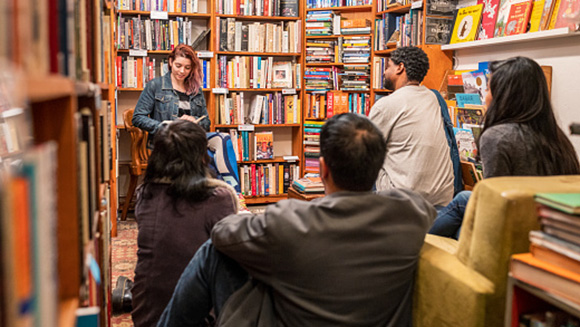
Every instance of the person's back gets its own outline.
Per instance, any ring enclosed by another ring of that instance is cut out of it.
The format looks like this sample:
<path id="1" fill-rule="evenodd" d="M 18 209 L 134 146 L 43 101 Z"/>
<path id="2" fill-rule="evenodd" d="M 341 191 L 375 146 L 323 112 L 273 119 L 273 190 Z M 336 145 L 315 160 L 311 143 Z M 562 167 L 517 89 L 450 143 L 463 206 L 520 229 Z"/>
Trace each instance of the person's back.
<path id="1" fill-rule="evenodd" d="M 409 188 L 421 194 L 434 205 L 445 205 L 452 199 L 454 190 L 454 178 L 453 167 L 443 125 L 439 103 L 433 92 L 423 86 L 410 85 L 401 88 L 389 96 L 381 98 L 373 107 L 369 116 L 372 121 L 377 124 L 385 137 L 387 145 L 387 153 L 383 167 L 379 173 L 376 186 L 378 190 L 382 190 L 394 188 Z"/>
<path id="2" fill-rule="evenodd" d="M 386 64 L 383 76 L 385 88 L 395 90 L 391 95 L 381 98 L 371 109 L 369 116 L 370 120 L 377 125 L 382 132 L 387 146 L 386 157 L 376 182 L 377 190 L 396 188 L 409 188 L 422 195 L 435 206 L 445 206 L 453 199 L 455 174 L 442 116 L 442 110 L 436 95 L 424 86 L 420 85 L 429 69 L 429 61 L 425 52 L 416 47 L 401 47 L 392 52 Z"/>
<path id="3" fill-rule="evenodd" d="M 148 199 L 139 198 L 135 209 L 135 213 L 138 225 L 138 243 L 137 264 L 135 270 L 134 284 L 132 288 L 132 318 L 135 326 L 154 326 L 170 299 L 176 284 L 184 269 L 200 246 L 208 239 L 212 228 L 220 219 L 237 212 L 237 204 L 235 191 L 224 182 L 217 180 L 210 180 L 214 189 L 208 198 L 200 202 L 192 202 L 182 199 L 176 202 L 167 193 L 169 183 L 157 183 L 149 184 Z"/>
<path id="4" fill-rule="evenodd" d="M 270 298 L 276 315 L 272 326 L 410 326 L 411 299 L 413 279 L 419 252 L 425 235 L 435 214 L 434 208 L 418 195 L 407 190 L 389 190 L 377 194 L 370 192 L 337 192 L 308 203 L 296 200 L 282 201 L 275 205 L 269 206 L 264 214 L 254 216 L 248 229 L 244 233 L 232 232 L 236 223 L 234 216 L 217 223 L 212 234 L 214 246 L 223 253 L 237 260 L 254 279 L 271 287 Z M 236 311 L 243 312 L 255 310 L 256 304 L 251 301 L 242 301 L 242 305 L 224 310 L 223 317 L 234 316 Z M 247 235 L 253 235 L 253 240 L 246 242 L 240 241 Z M 231 296 L 246 298 L 244 292 Z"/>

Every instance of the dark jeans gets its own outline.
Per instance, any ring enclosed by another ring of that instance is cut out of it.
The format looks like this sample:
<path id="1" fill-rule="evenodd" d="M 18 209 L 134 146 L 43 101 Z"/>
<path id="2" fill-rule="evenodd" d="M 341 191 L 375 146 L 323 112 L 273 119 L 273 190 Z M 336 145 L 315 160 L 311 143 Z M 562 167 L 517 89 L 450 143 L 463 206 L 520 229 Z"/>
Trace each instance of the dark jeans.
<path id="1" fill-rule="evenodd" d="M 238 263 L 216 250 L 209 239 L 198 250 L 182 274 L 177 284 L 171 299 L 161 316 L 157 326 L 198 326 L 204 323 L 205 319 L 213 307 L 216 317 L 218 317 L 227 299 L 236 291 L 248 281 L 248 274 Z"/>
<path id="2" fill-rule="evenodd" d="M 437 217 L 428 233 L 441 236 L 453 238 L 457 240 L 459 237 L 465 211 L 465 208 L 471 195 L 472 191 L 463 191 L 458 193 L 450 203 L 445 207 L 438 209 Z"/>

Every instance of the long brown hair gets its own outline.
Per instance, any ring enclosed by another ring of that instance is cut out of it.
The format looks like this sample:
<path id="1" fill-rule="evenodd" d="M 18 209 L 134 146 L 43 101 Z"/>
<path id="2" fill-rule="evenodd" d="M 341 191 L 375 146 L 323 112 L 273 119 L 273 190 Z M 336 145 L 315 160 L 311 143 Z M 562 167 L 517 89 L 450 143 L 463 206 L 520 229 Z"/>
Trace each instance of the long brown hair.
<path id="1" fill-rule="evenodd" d="M 168 58 L 169 58 L 170 63 L 174 61 L 176 57 L 183 57 L 191 60 L 192 64 L 192 69 L 188 77 L 185 79 L 184 84 L 186 89 L 186 93 L 190 95 L 196 95 L 202 83 L 202 78 L 203 74 L 202 70 L 201 63 L 194 51 L 191 47 L 185 44 L 178 44 L 173 50 L 170 54 Z M 169 69 L 171 73 L 171 65 L 169 65 Z"/>
<path id="2" fill-rule="evenodd" d="M 506 60 L 491 62 L 489 66 L 491 77 L 489 85 L 492 96 L 492 100 L 487 111 L 484 122 L 483 134 L 492 126 L 508 123 L 513 123 L 529 126 L 533 133 L 528 141 L 534 148 L 544 174 L 550 174 L 559 175 L 580 173 L 580 165 L 574 149 L 570 141 L 558 125 L 553 112 L 545 76 L 541 68 L 534 60 L 524 57 L 514 57 Z"/>

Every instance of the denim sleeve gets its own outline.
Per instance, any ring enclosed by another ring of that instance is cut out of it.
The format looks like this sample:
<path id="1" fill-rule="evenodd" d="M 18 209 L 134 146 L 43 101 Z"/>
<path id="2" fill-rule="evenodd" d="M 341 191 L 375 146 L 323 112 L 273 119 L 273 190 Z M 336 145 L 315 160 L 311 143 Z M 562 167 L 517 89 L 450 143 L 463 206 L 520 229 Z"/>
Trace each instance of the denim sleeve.
<path id="1" fill-rule="evenodd" d="M 150 117 L 153 112 L 155 108 L 155 93 L 157 80 L 155 79 L 146 84 L 144 90 L 141 94 L 138 101 L 134 112 L 132 121 L 133 125 L 152 134 L 154 134 L 161 122 L 151 118 Z"/>
<path id="2" fill-rule="evenodd" d="M 196 118 L 202 117 L 203 116 L 207 116 L 202 120 L 198 124 L 208 132 L 210 128 L 210 120 L 208 116 L 208 112 L 207 110 L 205 98 L 202 90 L 200 87 L 197 94 L 194 98 L 192 106 L 192 116 Z"/>

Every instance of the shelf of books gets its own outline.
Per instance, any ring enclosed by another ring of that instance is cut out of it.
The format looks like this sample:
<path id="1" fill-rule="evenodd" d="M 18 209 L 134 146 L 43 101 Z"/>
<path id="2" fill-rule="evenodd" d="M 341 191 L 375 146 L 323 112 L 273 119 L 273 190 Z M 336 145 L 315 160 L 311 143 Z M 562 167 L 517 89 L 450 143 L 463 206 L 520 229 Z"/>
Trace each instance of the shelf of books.
<path id="1" fill-rule="evenodd" d="M 214 19 L 213 4 L 212 0 L 156 1 L 140 0 L 134 1 L 118 0 L 111 20 L 115 31 L 112 42 L 114 69 L 111 73 L 115 87 L 116 107 L 112 108 L 114 132 L 112 139 L 114 151 L 115 174 L 113 179 L 116 186 L 114 197 L 115 202 L 126 201 L 125 196 L 129 182 L 129 172 L 125 165 L 117 164 L 131 159 L 130 138 L 124 127 L 123 112 L 134 108 L 142 91 L 150 80 L 168 73 L 168 56 L 177 44 L 185 43 L 192 46 L 201 62 L 203 75 L 202 88 L 208 109 L 213 106 L 211 91 L 215 57 L 212 40 L 212 20 Z M 117 208 L 122 206 L 116 204 L 114 213 Z"/>
<path id="2" fill-rule="evenodd" d="M 93 307 L 104 326 L 109 322 L 107 283 L 110 279 L 108 247 L 110 225 L 108 220 L 109 200 L 108 136 L 110 132 L 107 111 L 111 81 L 108 77 L 112 62 L 108 36 L 111 8 L 102 1 L 80 1 L 64 2 L 58 7 L 50 1 L 0 2 L 0 99 L 0 174 L 2 181 L 0 191 L 0 290 L 0 326 L 75 326 L 76 311 L 84 307 Z M 88 257 L 100 271 L 98 276 L 85 271 Z M 102 226 L 102 233 L 94 233 L 93 226 Z"/>
<path id="3" fill-rule="evenodd" d="M 535 196 L 541 230 L 530 232 L 530 253 L 519 254 L 513 255 L 511 260 L 505 326 L 509 327 L 528 326 L 580 326 L 580 273 L 580 193 L 542 193 Z"/>
<path id="4" fill-rule="evenodd" d="M 304 131 L 302 141 L 302 151 L 304 155 L 303 168 L 304 176 L 313 176 L 319 173 L 318 159 L 320 154 L 319 140 L 320 130 L 326 119 L 340 113 L 351 112 L 367 115 L 370 109 L 370 89 L 371 71 L 368 64 L 372 62 L 371 56 L 373 7 L 370 1 L 313 1 L 306 1 L 304 16 L 305 22 L 304 93 L 303 111 L 304 119 Z"/>
<path id="5" fill-rule="evenodd" d="M 300 175 L 302 122 L 302 17 L 298 1 L 257 1 L 245 7 L 238 2 L 218 0 L 216 4 L 214 47 L 216 51 L 215 85 L 212 90 L 215 107 L 212 116 L 212 129 L 230 134 L 238 163 L 241 190 L 248 204 L 276 202 L 287 197 L 287 190 L 293 178 Z"/>

